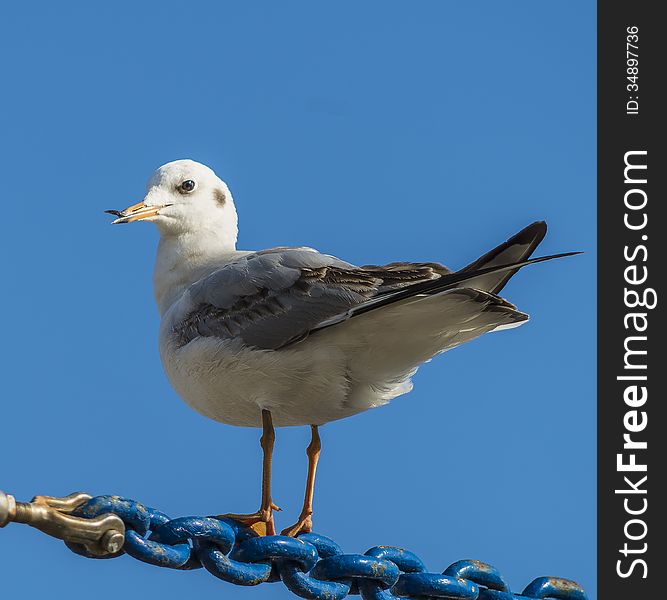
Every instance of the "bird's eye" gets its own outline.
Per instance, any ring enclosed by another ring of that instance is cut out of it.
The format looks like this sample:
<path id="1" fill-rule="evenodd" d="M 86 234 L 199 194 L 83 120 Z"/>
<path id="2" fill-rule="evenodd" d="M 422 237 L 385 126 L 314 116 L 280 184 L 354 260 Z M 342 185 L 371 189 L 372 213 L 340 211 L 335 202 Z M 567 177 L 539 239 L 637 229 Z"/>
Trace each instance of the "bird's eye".
<path id="1" fill-rule="evenodd" d="M 180 184 L 179 188 L 181 192 L 188 193 L 192 192 L 195 188 L 196 184 L 194 180 L 185 180 Z"/>

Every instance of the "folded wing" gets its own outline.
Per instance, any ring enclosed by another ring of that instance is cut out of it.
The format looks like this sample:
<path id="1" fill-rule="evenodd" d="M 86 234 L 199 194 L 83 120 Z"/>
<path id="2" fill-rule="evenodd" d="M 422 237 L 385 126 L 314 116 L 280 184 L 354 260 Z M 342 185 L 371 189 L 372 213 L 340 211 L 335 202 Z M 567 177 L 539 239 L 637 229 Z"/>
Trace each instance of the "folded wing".
<path id="1" fill-rule="evenodd" d="M 449 289 L 470 288 L 495 294 L 520 267 L 531 263 L 527 259 L 545 234 L 541 224 L 533 224 L 471 265 L 455 273 L 436 263 L 394 263 L 383 266 L 356 267 L 339 259 L 304 248 L 277 248 L 251 254 L 225 266 L 192 285 L 187 292 L 189 310 L 174 328 L 180 345 L 184 345 L 197 337 L 240 338 L 245 344 L 262 349 L 275 350 L 300 340 L 314 332 L 340 323 L 358 315 L 416 296 L 438 294 Z"/>

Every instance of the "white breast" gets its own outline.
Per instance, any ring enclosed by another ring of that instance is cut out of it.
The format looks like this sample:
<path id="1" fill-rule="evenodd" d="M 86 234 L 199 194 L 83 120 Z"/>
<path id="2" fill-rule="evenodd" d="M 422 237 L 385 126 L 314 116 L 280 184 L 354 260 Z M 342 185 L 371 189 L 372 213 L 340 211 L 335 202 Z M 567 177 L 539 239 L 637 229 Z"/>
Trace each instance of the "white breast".
<path id="1" fill-rule="evenodd" d="M 352 406 L 348 401 L 353 385 L 349 378 L 348 359 L 340 350 L 321 340 L 308 340 L 289 349 L 274 351 L 249 348 L 237 340 L 222 340 L 215 338 L 197 338 L 181 348 L 174 347 L 175 338 L 163 330 L 160 340 L 160 351 L 164 368 L 173 387 L 186 403 L 205 416 L 231 425 L 242 426 L 261 426 L 261 409 L 271 410 L 275 426 L 322 424 L 355 414 L 373 405 L 372 401 L 364 406 Z"/>

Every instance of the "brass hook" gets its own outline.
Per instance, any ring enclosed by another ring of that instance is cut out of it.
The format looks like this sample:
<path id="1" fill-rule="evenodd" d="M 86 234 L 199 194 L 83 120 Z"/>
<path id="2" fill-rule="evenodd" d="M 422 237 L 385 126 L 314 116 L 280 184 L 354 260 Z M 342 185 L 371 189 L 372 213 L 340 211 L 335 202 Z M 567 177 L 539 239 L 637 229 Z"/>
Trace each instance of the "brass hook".
<path id="1" fill-rule="evenodd" d="M 0 491 L 0 529 L 11 522 L 23 523 L 38 529 L 47 534 L 65 541 L 83 545 L 90 554 L 101 557 L 119 552 L 123 547 L 125 536 L 125 525 L 118 516 L 110 513 L 88 519 L 74 516 L 70 514 L 79 506 L 92 497 L 82 492 L 73 493 L 65 497 L 35 496 L 30 503 L 17 502 L 13 496 Z"/>

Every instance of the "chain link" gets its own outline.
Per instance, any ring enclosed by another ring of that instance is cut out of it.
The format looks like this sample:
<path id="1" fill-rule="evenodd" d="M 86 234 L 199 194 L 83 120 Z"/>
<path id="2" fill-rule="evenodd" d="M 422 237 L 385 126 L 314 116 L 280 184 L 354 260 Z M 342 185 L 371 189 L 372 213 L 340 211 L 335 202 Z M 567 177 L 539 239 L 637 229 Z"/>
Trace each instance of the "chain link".
<path id="1" fill-rule="evenodd" d="M 302 534 L 296 538 L 281 536 L 261 536 L 232 520 L 218 517 L 184 517 L 171 519 L 163 513 L 132 500 L 115 496 L 84 497 L 80 504 L 67 512 L 76 529 L 76 520 L 84 522 L 116 515 L 124 525 L 124 543 L 110 546 L 114 551 L 100 552 L 98 546 L 76 542 L 64 535 L 60 536 L 72 551 L 88 558 L 113 558 L 125 553 L 141 561 L 162 567 L 185 570 L 203 568 L 213 575 L 232 584 L 248 586 L 280 581 L 297 596 L 313 600 L 341 600 L 349 594 L 360 594 L 363 600 L 392 600 L 398 598 L 418 600 L 438 599 L 453 600 L 588 600 L 584 591 L 576 582 L 552 577 L 540 577 L 531 582 L 520 595 L 514 593 L 498 571 L 490 565 L 472 559 L 455 562 L 442 573 L 429 573 L 419 557 L 405 549 L 378 545 L 363 554 L 345 554 L 333 540 L 315 533 Z M 2 526 L 11 520 L 18 520 L 15 513 L 8 510 Z M 58 499 L 50 498 L 51 504 L 58 506 Z"/>

